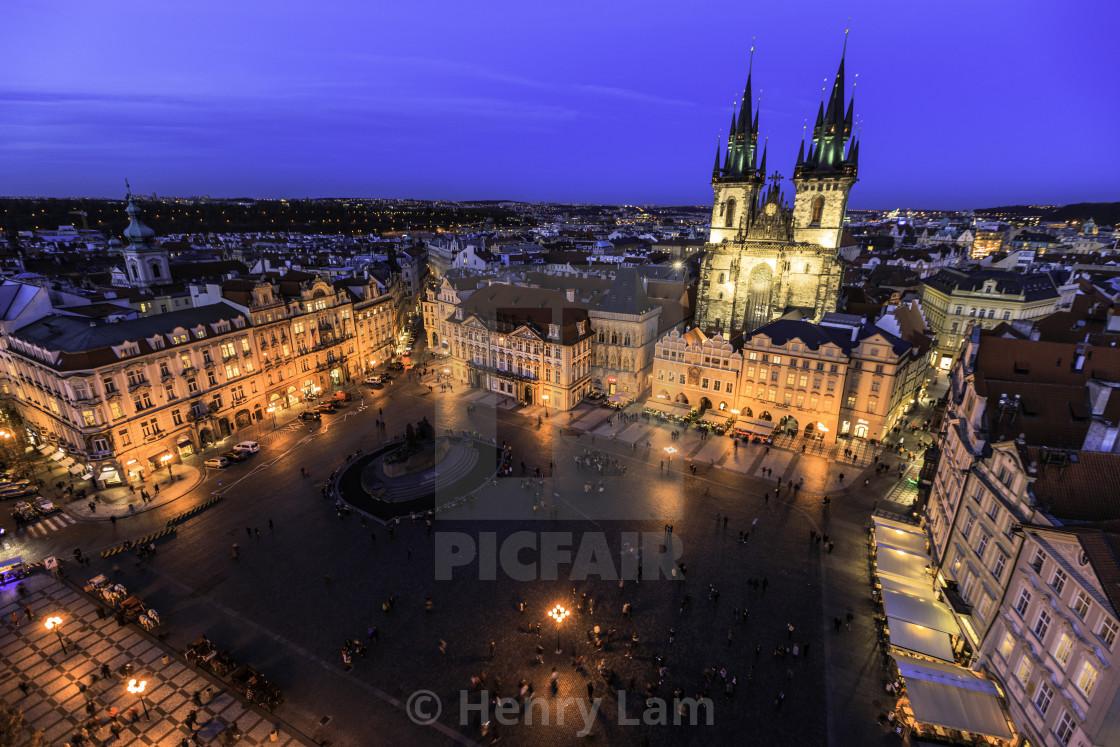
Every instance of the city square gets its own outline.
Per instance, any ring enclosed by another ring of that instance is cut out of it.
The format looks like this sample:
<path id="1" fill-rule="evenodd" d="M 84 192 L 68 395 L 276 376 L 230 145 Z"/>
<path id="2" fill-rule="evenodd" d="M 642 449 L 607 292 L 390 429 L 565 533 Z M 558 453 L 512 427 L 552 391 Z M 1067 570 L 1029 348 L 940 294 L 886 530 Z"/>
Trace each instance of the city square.
<path id="1" fill-rule="evenodd" d="M 49 0 L 6 8 L 0 139 L 0 747 L 155 745 L 772 745 L 783 747 L 1112 747 L 1120 738 L 1120 214 L 1103 134 L 1115 125 L 1113 7 L 1078 13 L 1044 4 L 786 6 L 603 4 L 172 3 L 108 6 Z M 1023 111 L 1047 127 L 1046 156 L 1034 158 L 1040 126 L 1022 126 Z"/>
<path id="2" fill-rule="evenodd" d="M 90 569 L 66 568 L 71 585 L 105 572 L 161 612 L 160 642 L 174 657 L 200 634 L 271 675 L 287 696 L 275 715 L 298 739 L 357 745 L 390 733 L 422 743 L 487 741 L 498 734 L 509 743 L 574 743 L 587 737 L 613 743 L 685 744 L 698 738 L 724 740 L 751 726 L 787 744 L 819 744 L 833 728 L 871 744 L 881 737 L 874 696 L 886 678 L 871 630 L 865 559 L 869 504 L 897 480 L 880 477 L 869 489 L 849 490 L 837 476 L 862 487 L 862 467 L 790 451 L 689 432 L 674 440 L 675 426 L 614 409 L 585 407 L 536 422 L 538 408 L 476 404 L 491 396 L 473 389 L 429 395 L 424 379 L 362 394 L 350 416 L 310 431 L 282 426 L 261 437 L 263 464 L 239 479 L 236 468 L 203 478 L 190 492 L 166 504 L 113 522 L 117 538 L 140 536 L 195 503 L 220 494 L 223 499 L 159 542 L 156 556 L 133 563 L 134 553 L 97 558 Z M 325 478 L 348 460 L 339 456 L 373 448 L 381 437 L 371 422 L 384 418 L 388 433 L 424 416 L 441 430 L 469 430 L 512 445 L 513 474 L 482 484 L 473 500 L 436 513 L 432 521 L 404 519 L 389 532 L 382 522 L 339 510 L 320 490 Z M 554 573 L 527 579 L 536 551 L 487 577 L 480 563 L 436 557 L 441 536 L 506 539 L 520 532 L 568 546 L 567 561 Z M 486 737 L 461 702 L 483 703 L 477 676 L 505 697 L 518 697 L 524 680 L 536 698 L 566 705 L 554 712 L 537 712 L 535 723 L 494 714 Z M 685 572 L 647 574 L 640 583 L 624 556 L 676 538 Z M 417 725 L 408 710 L 411 694 L 435 692 L 441 714 L 431 725 Z M 678 726 L 677 690 L 681 700 L 710 698 L 710 709 Z M 615 460 L 627 471 L 602 478 L 596 468 L 574 465 L 584 454 Z M 611 557 L 581 568 L 581 545 L 609 548 Z M 50 597 L 30 603 L 45 615 L 58 586 L 46 577 L 33 580 Z M 600 700 L 590 724 L 576 703 L 587 703 L 587 683 Z M 89 515 L 80 526 L 104 537 L 108 517 Z M 367 647 L 347 664 L 339 653 L 347 638 Z M 184 713 L 168 709 L 164 732 L 179 728 Z M 782 494 L 759 471 L 768 463 L 781 478 Z M 664 717 L 644 707 L 650 697 L 668 701 Z M 571 613 L 559 626 L 546 613 L 558 604 Z M 830 535 L 833 551 L 809 541 L 810 532 Z M 440 581 L 439 563 L 451 563 L 452 580 Z M 785 484 L 803 479 L 812 487 L 794 492 Z M 669 443 L 677 444 L 677 459 L 662 458 Z M 6 589 L 4 613 L 19 601 Z M 583 491 L 588 474 L 603 490 Z M 599 673 L 600 662 L 614 674 L 609 682 Z M 831 625 L 837 615 L 845 619 L 840 634 Z M 822 487 L 836 500 L 824 508 Z"/>

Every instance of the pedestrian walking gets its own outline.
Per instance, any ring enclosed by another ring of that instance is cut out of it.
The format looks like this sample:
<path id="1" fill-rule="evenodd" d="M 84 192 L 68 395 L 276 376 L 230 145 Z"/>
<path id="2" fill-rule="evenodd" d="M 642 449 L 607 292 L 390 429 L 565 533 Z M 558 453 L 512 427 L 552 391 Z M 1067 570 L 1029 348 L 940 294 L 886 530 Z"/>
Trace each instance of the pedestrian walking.
<path id="1" fill-rule="evenodd" d="M 490 655 L 490 659 L 493 659 L 495 654 L 496 645 L 494 641 L 491 641 L 489 646 L 490 652 L 489 657 Z"/>
<path id="2" fill-rule="evenodd" d="M 589 700 L 593 700 L 594 694 L 594 687 L 593 682 L 587 682 L 587 696 Z"/>
<path id="3" fill-rule="evenodd" d="M 439 642 L 439 650 L 442 655 L 446 655 L 447 651 L 447 644 L 445 640 L 441 639 Z M 492 651 L 491 655 L 494 653 Z"/>
<path id="4" fill-rule="evenodd" d="M 732 645 L 733 639 L 733 628 L 729 628 L 727 636 L 727 640 L 728 646 Z"/>

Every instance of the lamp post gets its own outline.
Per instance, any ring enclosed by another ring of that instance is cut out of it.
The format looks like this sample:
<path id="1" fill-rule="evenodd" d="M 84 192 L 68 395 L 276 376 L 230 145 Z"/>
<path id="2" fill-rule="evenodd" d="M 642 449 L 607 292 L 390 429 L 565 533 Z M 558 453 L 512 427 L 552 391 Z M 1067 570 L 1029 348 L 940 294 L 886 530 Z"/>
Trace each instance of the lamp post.
<path id="1" fill-rule="evenodd" d="M 60 628 L 62 623 L 62 618 L 55 616 L 46 618 L 44 625 L 47 630 L 54 630 L 58 638 L 63 654 L 68 654 L 64 641 L 62 637 Z"/>
<path id="2" fill-rule="evenodd" d="M 146 685 L 146 680 L 137 681 L 136 679 L 131 679 L 128 684 L 127 687 L 128 692 L 137 694 L 139 702 L 140 702 L 143 708 L 145 719 L 150 721 L 150 715 L 146 706 L 146 702 L 143 695 Z"/>
<path id="3" fill-rule="evenodd" d="M 160 461 L 164 463 L 168 469 L 169 479 L 169 483 L 174 481 L 172 469 L 172 454 L 166 454 L 160 457 Z"/>
<path id="4" fill-rule="evenodd" d="M 671 465 L 672 455 L 677 452 L 676 448 L 672 446 L 666 446 L 664 450 L 665 450 L 668 455 L 668 464 Z"/>
<path id="5" fill-rule="evenodd" d="M 270 414 L 272 422 L 272 430 L 274 431 L 276 427 L 276 416 L 275 414 L 277 409 L 274 404 L 270 404 L 266 410 Z"/>
<path id="6" fill-rule="evenodd" d="M 570 611 L 560 605 L 556 605 L 553 609 L 548 612 L 548 616 L 554 619 L 557 625 L 557 644 L 556 653 L 561 654 L 560 639 L 560 628 L 561 624 L 566 617 L 570 615 Z"/>
<path id="7" fill-rule="evenodd" d="M 548 408 L 549 395 L 545 394 L 541 397 L 544 403 L 545 415 L 546 419 L 548 417 L 548 413 L 547 406 Z"/>

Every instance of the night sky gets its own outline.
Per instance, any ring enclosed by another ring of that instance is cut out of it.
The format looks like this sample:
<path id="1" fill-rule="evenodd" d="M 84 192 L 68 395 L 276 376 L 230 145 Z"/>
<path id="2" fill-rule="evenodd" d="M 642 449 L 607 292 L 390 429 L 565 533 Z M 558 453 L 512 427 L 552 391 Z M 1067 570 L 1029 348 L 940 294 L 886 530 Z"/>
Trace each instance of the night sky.
<path id="1" fill-rule="evenodd" d="M 762 96 L 760 130 L 770 138 L 769 169 L 791 174 L 805 120 L 811 127 L 825 80 L 834 77 L 848 26 L 847 89 L 857 73 L 856 116 L 862 128 L 860 178 L 850 201 L 854 208 L 963 208 L 1010 204 L 1117 200 L 1120 57 L 1114 39 L 1120 13 L 1115 3 L 1003 2 L 989 1 L 801 3 L 695 2 L 400 2 L 98 2 L 5 3 L 0 70 L 0 195 L 122 196 L 126 176 L 136 192 L 181 195 L 276 197 L 336 196 L 676 204 L 711 203 L 710 176 L 717 134 L 726 137 L 732 106 L 742 94 L 753 39 L 755 96 Z"/>

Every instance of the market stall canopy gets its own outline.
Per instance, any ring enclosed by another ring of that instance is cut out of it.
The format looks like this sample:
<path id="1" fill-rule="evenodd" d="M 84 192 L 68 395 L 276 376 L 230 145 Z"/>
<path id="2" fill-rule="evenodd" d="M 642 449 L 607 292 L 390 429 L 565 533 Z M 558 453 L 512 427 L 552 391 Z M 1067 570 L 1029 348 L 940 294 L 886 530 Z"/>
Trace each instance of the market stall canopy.
<path id="1" fill-rule="evenodd" d="M 925 599 L 936 600 L 937 596 L 931 587 L 931 580 L 921 580 L 905 579 L 887 576 L 883 576 L 879 579 L 882 589 L 885 591 L 889 590 L 913 595 Z"/>
<path id="2" fill-rule="evenodd" d="M 68 470 L 71 475 L 77 475 L 83 472 L 85 469 L 82 465 L 78 464 L 74 464 L 69 467 Z"/>
<path id="3" fill-rule="evenodd" d="M 883 529 L 912 533 L 922 537 L 926 536 L 924 530 L 919 526 L 911 524 L 884 516 L 878 513 L 872 517 L 876 532 L 878 532 Z"/>
<path id="4" fill-rule="evenodd" d="M 1003 739 L 1011 739 L 1012 735 L 999 700 L 998 692 L 994 684 L 961 667 L 918 659 L 898 654 L 893 655 L 905 683 L 915 721 Z"/>
<path id="5" fill-rule="evenodd" d="M 901 550 L 884 548 L 878 552 L 876 563 L 876 574 L 884 575 L 924 582 L 927 578 L 926 566 L 930 558 Z"/>
<path id="6" fill-rule="evenodd" d="M 884 589 L 883 596 L 884 609 L 887 616 L 947 633 L 960 635 L 960 630 L 955 618 L 946 605 L 936 601 L 896 591 Z"/>
<path id="7" fill-rule="evenodd" d="M 776 423 L 770 421 L 746 417 L 739 417 L 736 422 L 736 427 L 740 429 L 765 436 L 769 436 L 776 427 Z"/>
<path id="8" fill-rule="evenodd" d="M 691 412 L 692 408 L 688 405 L 677 403 L 673 403 L 666 400 L 652 398 L 647 400 L 644 404 L 646 408 L 657 411 L 676 417 L 687 417 Z"/>
<path id="9" fill-rule="evenodd" d="M 38 447 L 38 449 L 41 453 L 45 455 L 49 455 L 56 448 L 52 445 L 48 444 L 43 444 Z"/>
<path id="10" fill-rule="evenodd" d="M 730 414 L 724 414 L 721 412 L 708 410 L 703 413 L 702 421 L 712 423 L 718 425 L 722 425 L 727 423 L 730 417 Z"/>
<path id="11" fill-rule="evenodd" d="M 55 461 L 61 461 L 65 456 L 64 452 L 58 451 L 52 454 L 50 458 Z"/>
<path id="12" fill-rule="evenodd" d="M 943 660 L 949 662 L 954 662 L 954 656 L 950 636 L 942 631 L 894 618 L 888 617 L 888 624 L 890 632 L 890 643 L 897 647 Z"/>
<path id="13" fill-rule="evenodd" d="M 926 543 L 925 536 L 899 530 L 876 527 L 875 542 L 880 550 L 893 548 L 920 555 L 926 555 Z"/>
<path id="14" fill-rule="evenodd" d="M 73 457 L 68 456 L 63 459 L 59 462 L 59 466 L 68 468 L 73 465 L 75 461 Z"/>
<path id="15" fill-rule="evenodd" d="M 610 395 L 607 401 L 617 404 L 621 405 L 625 405 L 630 399 L 629 395 L 622 393 L 615 392 L 617 393 Z"/>

